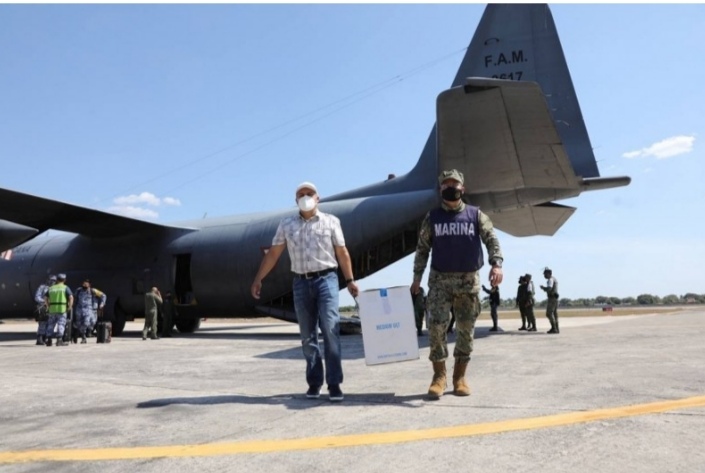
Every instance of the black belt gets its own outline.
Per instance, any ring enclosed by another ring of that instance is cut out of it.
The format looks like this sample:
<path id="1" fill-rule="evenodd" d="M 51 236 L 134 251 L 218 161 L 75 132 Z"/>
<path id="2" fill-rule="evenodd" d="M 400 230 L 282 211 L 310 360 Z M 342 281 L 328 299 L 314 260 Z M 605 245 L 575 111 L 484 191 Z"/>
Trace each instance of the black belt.
<path id="1" fill-rule="evenodd" d="M 336 271 L 337 268 L 329 268 L 324 270 L 313 272 L 304 273 L 302 274 L 296 273 L 297 276 L 306 279 L 310 279 L 323 276 L 331 272 Z"/>

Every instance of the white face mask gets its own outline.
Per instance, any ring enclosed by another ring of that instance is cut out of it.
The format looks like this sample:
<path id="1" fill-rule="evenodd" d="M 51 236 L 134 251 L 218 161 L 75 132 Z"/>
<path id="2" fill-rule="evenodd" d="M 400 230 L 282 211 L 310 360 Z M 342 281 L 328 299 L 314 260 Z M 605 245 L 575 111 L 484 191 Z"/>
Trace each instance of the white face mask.
<path id="1" fill-rule="evenodd" d="M 313 210 L 316 206 L 316 201 L 314 197 L 310 196 L 303 196 L 297 200 L 298 207 L 303 211 L 306 212 Z"/>

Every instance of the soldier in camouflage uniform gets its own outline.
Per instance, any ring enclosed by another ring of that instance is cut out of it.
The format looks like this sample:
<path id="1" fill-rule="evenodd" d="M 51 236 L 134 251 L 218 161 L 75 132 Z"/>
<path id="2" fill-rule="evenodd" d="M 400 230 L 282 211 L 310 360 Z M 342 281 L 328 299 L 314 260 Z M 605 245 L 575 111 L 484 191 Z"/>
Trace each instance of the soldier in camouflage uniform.
<path id="1" fill-rule="evenodd" d="M 441 206 L 429 212 L 421 224 L 415 258 L 411 290 L 414 295 L 419 292 L 421 280 L 431 252 L 431 268 L 428 281 L 429 289 L 427 304 L 430 311 L 429 325 L 430 359 L 433 365 L 434 375 L 428 391 L 429 398 L 436 399 L 443 395 L 446 385 L 446 360 L 448 356 L 446 331 L 449 323 L 449 310 L 453 307 L 456 319 L 456 343 L 454 351 L 455 362 L 453 376 L 453 391 L 455 395 L 466 396 L 470 394 L 470 389 L 465 380 L 465 373 L 473 348 L 474 325 L 480 312 L 479 292 L 480 288 L 479 271 L 484 263 L 481 242 L 485 244 L 492 266 L 489 279 L 492 286 L 500 285 L 503 275 L 501 267 L 503 259 L 498 241 L 491 221 L 479 208 L 467 205 L 461 199 L 464 189 L 464 177 L 458 170 L 451 170 L 440 173 L 439 180 L 442 202 Z"/>
<path id="2" fill-rule="evenodd" d="M 97 321 L 98 310 L 104 308 L 107 298 L 106 294 L 96 288 L 92 288 L 88 279 L 83 281 L 81 288 L 76 289 L 76 300 L 75 321 L 74 325 L 82 338 L 81 343 L 87 343 L 86 335 L 90 334 Z"/>
<path id="3" fill-rule="evenodd" d="M 550 322 L 551 328 L 547 333 L 552 334 L 556 334 L 560 333 L 559 328 L 557 308 L 559 295 L 558 292 L 558 282 L 556 278 L 552 276 L 552 270 L 547 267 L 544 270 L 544 276 L 547 280 L 546 286 L 540 286 L 547 294 L 547 302 L 546 315 Z"/>
<path id="4" fill-rule="evenodd" d="M 537 332 L 536 325 L 536 321 L 533 308 L 535 304 L 535 300 L 534 295 L 535 291 L 533 282 L 532 281 L 532 274 L 527 274 L 523 277 L 526 282 L 526 293 L 525 312 L 528 325 L 526 330 L 532 332 Z"/>
<path id="5" fill-rule="evenodd" d="M 37 338 L 36 345 L 44 345 L 45 343 L 44 337 L 48 320 L 48 308 L 46 303 L 45 296 L 49 288 L 56 283 L 57 278 L 53 275 L 50 275 L 46 283 L 41 284 L 37 289 L 35 293 L 35 297 L 36 309 L 35 308 L 36 319 L 38 323 Z"/>

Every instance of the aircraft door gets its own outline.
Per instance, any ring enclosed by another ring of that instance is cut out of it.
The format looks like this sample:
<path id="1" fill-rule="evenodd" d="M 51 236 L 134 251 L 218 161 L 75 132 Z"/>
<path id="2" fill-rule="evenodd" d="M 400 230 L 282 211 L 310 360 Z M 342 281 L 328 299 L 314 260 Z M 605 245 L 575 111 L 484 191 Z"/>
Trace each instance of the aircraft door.
<path id="1" fill-rule="evenodd" d="M 197 301 L 194 294 L 191 277 L 191 253 L 173 255 L 175 264 L 174 273 L 174 289 L 177 305 L 195 305 Z"/>

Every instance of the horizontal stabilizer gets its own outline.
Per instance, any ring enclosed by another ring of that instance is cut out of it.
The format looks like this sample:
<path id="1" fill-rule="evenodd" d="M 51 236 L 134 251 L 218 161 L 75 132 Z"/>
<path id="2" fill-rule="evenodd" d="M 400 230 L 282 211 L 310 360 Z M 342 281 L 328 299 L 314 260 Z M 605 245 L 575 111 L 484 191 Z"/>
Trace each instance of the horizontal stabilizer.
<path id="1" fill-rule="evenodd" d="M 40 232 L 50 229 L 65 231 L 92 237 L 109 237 L 133 234 L 153 234 L 166 228 L 175 228 L 78 206 L 14 191 L 0 188 L 0 218 L 5 220 L 36 229 Z M 195 230 L 190 228 L 184 230 Z"/>
<path id="2" fill-rule="evenodd" d="M 627 176 L 618 176 L 616 177 L 605 177 L 584 179 L 580 181 L 580 186 L 583 191 L 600 190 L 626 186 L 630 184 L 631 178 Z"/>
<path id="3" fill-rule="evenodd" d="M 543 188 L 578 189 L 578 183 L 540 88 L 536 83 L 477 78 L 467 79 L 467 85 L 446 90 L 439 95 L 437 101 L 437 123 L 439 164 L 441 169 L 458 169 L 466 175 L 465 184 L 468 194 L 508 191 L 523 188 Z"/>
<path id="4" fill-rule="evenodd" d="M 565 206 L 551 202 L 543 204 L 514 209 L 488 213 L 495 227 L 504 232 L 516 237 L 539 235 L 552 236 L 568 219 L 576 209 L 573 207 Z"/>

